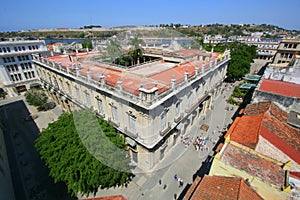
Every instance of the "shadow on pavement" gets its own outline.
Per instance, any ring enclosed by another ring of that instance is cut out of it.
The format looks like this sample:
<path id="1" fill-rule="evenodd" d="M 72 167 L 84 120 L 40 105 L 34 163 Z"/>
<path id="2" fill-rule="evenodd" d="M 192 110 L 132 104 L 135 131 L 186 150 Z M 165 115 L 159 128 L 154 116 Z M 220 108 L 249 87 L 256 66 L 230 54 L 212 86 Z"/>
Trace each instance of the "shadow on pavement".
<path id="1" fill-rule="evenodd" d="M 182 191 L 180 195 L 177 199 L 178 200 L 182 200 L 187 192 L 191 186 L 193 184 L 187 184 L 183 190 Z"/>
<path id="2" fill-rule="evenodd" d="M 38 151 L 34 148 L 34 143 L 39 134 L 39 130 L 34 120 L 28 117 L 30 114 L 24 102 L 21 100 L 1 106 L 0 107 L 0 116 L 4 129 L 4 135 L 5 143 L 8 154 L 8 162 L 9 162 L 16 200 L 37 199 L 47 199 L 51 200 L 62 199 L 74 199 L 67 192 L 66 186 L 62 183 L 55 184 L 53 180 L 49 175 L 49 171 L 42 159 L 41 161 Z"/>

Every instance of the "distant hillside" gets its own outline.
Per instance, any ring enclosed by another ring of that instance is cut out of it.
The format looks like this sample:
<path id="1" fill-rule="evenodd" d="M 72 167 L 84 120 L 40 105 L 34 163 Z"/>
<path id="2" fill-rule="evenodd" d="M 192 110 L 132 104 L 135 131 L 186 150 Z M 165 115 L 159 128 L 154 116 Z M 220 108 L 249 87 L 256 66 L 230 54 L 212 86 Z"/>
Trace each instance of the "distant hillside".
<path id="1" fill-rule="evenodd" d="M 101 38 L 110 37 L 117 34 L 120 31 L 113 31 L 115 30 L 109 31 L 87 31 L 83 28 L 82 31 L 42 31 L 44 32 L 39 31 L 35 31 L 15 32 L 0 32 L 0 38 L 4 38 L 19 37 L 33 39 L 39 38 L 42 39 L 57 39 L 76 38 L 90 38 L 94 37 Z"/>
<path id="2" fill-rule="evenodd" d="M 263 37 L 268 38 L 275 38 L 289 36 L 296 36 L 300 35 L 300 31 L 296 30 L 287 30 L 277 26 L 266 24 L 257 25 L 249 24 L 233 24 L 229 25 L 217 24 L 213 24 L 197 26 L 193 26 L 177 24 L 170 23 L 172 24 L 164 24 L 148 26 L 144 26 L 145 30 L 142 28 L 138 30 L 140 37 L 183 37 L 184 35 L 194 37 L 202 37 L 205 35 L 221 35 L 225 37 L 240 35 L 243 36 L 250 35 L 255 32 L 264 32 Z M 128 30 L 132 30 L 136 31 L 136 26 L 123 26 L 117 27 L 110 29 L 97 30 L 93 30 L 93 28 L 101 28 L 101 26 L 95 25 L 89 25 L 79 29 L 73 29 L 67 30 L 67 28 L 63 29 L 47 30 L 40 31 L 36 30 L 15 32 L 0 32 L 0 38 L 18 37 L 29 38 L 54 39 L 77 38 L 94 38 L 92 37 L 101 38 L 110 37 L 124 31 Z M 148 27 L 154 27 L 153 31 Z M 161 27 L 160 29 L 157 27 Z"/>
<path id="3" fill-rule="evenodd" d="M 226 37 L 237 35 L 250 35 L 251 33 L 258 32 L 265 32 L 264 36 L 267 37 L 276 37 L 285 35 L 296 36 L 300 34 L 300 31 L 296 30 L 287 30 L 283 28 L 273 25 L 266 24 L 256 25 L 245 24 L 241 25 L 233 24 L 229 25 L 215 24 L 208 24 L 210 25 L 198 26 L 188 26 L 190 27 L 177 26 L 176 29 L 182 33 L 186 34 L 190 36 L 200 36 L 200 37 L 204 35 L 222 35 Z"/>

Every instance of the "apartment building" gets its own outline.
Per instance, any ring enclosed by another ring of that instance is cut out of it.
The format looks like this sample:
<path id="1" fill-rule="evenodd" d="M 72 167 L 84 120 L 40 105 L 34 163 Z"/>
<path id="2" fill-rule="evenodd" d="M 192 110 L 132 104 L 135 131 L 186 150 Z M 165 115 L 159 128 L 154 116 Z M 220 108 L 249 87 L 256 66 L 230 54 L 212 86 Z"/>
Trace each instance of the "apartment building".
<path id="1" fill-rule="evenodd" d="M 283 39 L 280 43 L 278 47 L 277 52 L 272 63 L 274 64 L 278 64 L 287 65 L 292 61 L 295 55 L 299 55 L 300 51 L 300 39 L 298 38 L 296 39 Z"/>
<path id="2" fill-rule="evenodd" d="M 33 63 L 31 54 L 35 53 L 43 56 L 48 55 L 48 51 L 44 41 L 38 40 L 27 41 L 23 40 L 14 40 L 12 39 L 8 41 L 4 41 L 0 42 L 0 87 L 4 89 L 10 96 L 14 96 L 19 94 L 21 92 L 25 91 L 30 88 L 31 85 L 35 85 L 39 80 Z"/>
<path id="3" fill-rule="evenodd" d="M 181 142 L 180 137 L 190 131 L 192 126 L 198 125 L 201 118 L 210 107 L 213 100 L 221 91 L 220 86 L 225 78 L 230 54 L 229 50 L 222 54 L 193 50 L 181 50 L 183 51 L 163 52 L 157 51 L 145 52 L 144 55 L 156 57 L 152 61 L 128 67 L 114 65 L 95 61 L 94 57 L 100 55 L 95 52 L 81 53 L 70 55 L 62 55 L 46 57 L 34 55 L 34 63 L 43 85 L 48 94 L 67 111 L 77 110 L 83 108 L 92 108 L 98 116 L 110 122 L 125 138 L 128 145 L 128 152 L 131 157 L 133 167 L 144 170 L 152 170 L 156 167 L 168 156 L 168 152 L 177 144 Z"/>

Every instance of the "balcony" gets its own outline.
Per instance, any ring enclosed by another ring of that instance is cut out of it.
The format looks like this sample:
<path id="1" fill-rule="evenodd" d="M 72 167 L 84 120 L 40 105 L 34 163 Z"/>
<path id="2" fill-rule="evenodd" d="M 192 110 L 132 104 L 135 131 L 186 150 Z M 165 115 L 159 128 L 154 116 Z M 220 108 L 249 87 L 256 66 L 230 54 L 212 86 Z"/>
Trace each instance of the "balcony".
<path id="1" fill-rule="evenodd" d="M 168 133 L 171 129 L 171 125 L 170 124 L 172 123 L 168 122 L 168 126 L 163 130 L 159 132 L 161 136 L 165 136 L 167 132 Z"/>

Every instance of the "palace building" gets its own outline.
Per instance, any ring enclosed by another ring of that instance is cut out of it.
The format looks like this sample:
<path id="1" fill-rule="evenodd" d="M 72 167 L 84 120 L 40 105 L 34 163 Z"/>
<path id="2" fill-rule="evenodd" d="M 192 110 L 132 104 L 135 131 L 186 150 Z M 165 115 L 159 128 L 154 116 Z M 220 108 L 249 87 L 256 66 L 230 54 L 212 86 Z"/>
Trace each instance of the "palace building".
<path id="1" fill-rule="evenodd" d="M 28 89 L 32 86 L 35 86 L 39 82 L 36 71 L 34 67 L 31 54 L 38 54 L 42 56 L 50 55 L 43 40 L 11 40 L 9 41 L 4 41 L 0 42 L 0 87 L 4 89 L 10 96 L 14 96 Z"/>
<path id="2" fill-rule="evenodd" d="M 151 61 L 127 67 L 97 61 L 99 53 L 91 52 L 45 57 L 38 55 L 33 55 L 33 60 L 42 84 L 49 96 L 65 110 L 69 111 L 87 108 L 93 109 L 97 116 L 109 121 L 125 138 L 128 145 L 128 150 L 131 157 L 133 167 L 143 170 L 152 170 L 163 160 L 167 157 L 169 152 L 176 144 L 180 143 L 180 136 L 189 132 L 194 125 L 198 125 L 205 112 L 209 109 L 214 98 L 221 93 L 221 85 L 226 76 L 227 67 L 230 59 L 230 52 L 226 50 L 223 54 L 196 50 L 185 50 L 169 52 L 161 50 L 146 50 L 143 55 L 154 57 Z"/>

